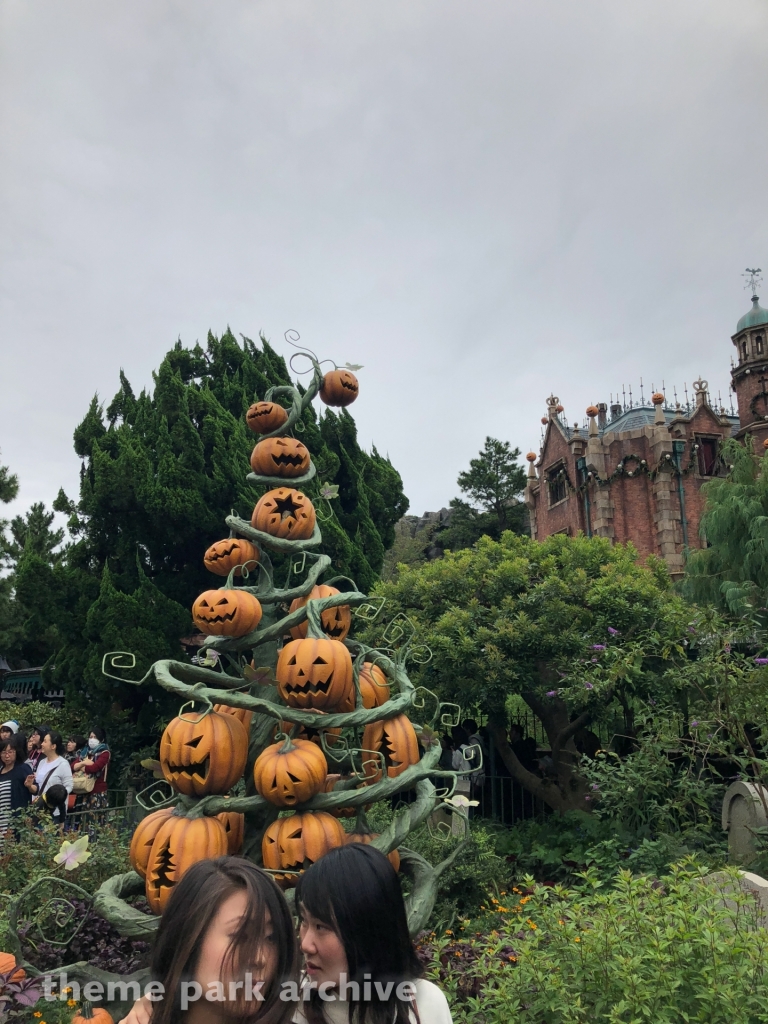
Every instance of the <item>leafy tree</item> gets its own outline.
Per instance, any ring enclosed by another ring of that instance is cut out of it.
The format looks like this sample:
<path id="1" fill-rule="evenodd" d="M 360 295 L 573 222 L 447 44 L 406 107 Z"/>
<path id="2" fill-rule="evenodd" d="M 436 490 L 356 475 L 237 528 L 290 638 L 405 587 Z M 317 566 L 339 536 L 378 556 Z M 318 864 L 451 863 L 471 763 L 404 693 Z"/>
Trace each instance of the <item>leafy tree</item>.
<path id="1" fill-rule="evenodd" d="M 7 655 L 17 640 L 19 632 L 18 623 L 18 616 L 11 600 L 12 590 L 11 580 L 4 576 L 0 576 L 0 654 Z M 7 504 L 15 498 L 18 492 L 18 477 L 10 472 L 9 467 L 0 465 L 0 502 Z M 6 565 L 8 557 L 8 543 L 5 533 L 8 525 L 7 521 L 0 519 L 0 556 Z"/>
<path id="2" fill-rule="evenodd" d="M 641 566 L 635 550 L 598 538 L 553 536 L 541 543 L 506 532 L 498 542 L 483 537 L 472 549 L 446 553 L 444 558 L 416 568 L 402 567 L 398 578 L 376 588 L 393 613 L 403 612 L 414 623 L 419 640 L 429 647 L 435 657 L 419 671 L 419 681 L 444 699 L 489 716 L 489 727 L 499 753 L 514 779 L 555 810 L 589 809 L 588 786 L 580 770 L 574 736 L 600 715 L 615 698 L 626 703 L 633 694 L 644 691 L 655 680 L 660 647 L 670 657 L 685 651 L 678 638 L 685 633 L 686 608 L 673 593 L 664 562 L 654 558 Z M 541 721 L 552 748 L 552 774 L 542 778 L 523 767 L 506 740 L 506 702 L 518 694 Z"/>
<path id="3" fill-rule="evenodd" d="M 471 460 L 469 470 L 460 473 L 456 482 L 467 499 L 455 498 L 450 503 L 452 513 L 449 526 L 437 533 L 435 539 L 443 548 L 457 550 L 470 546 L 482 536 L 486 535 L 498 540 L 506 529 L 522 534 L 527 526 L 526 509 L 520 498 L 526 484 L 526 473 L 517 461 L 520 455 L 520 449 L 512 449 L 508 442 L 486 437 L 485 444 L 477 458 Z"/>
<path id="4" fill-rule="evenodd" d="M 689 597 L 735 615 L 755 618 L 764 624 L 768 602 L 768 452 L 758 457 L 754 451 L 752 439 L 747 437 L 744 444 L 730 439 L 723 446 L 723 459 L 730 468 L 729 476 L 711 480 L 702 489 L 707 501 L 701 523 L 701 533 L 706 539 L 707 547 L 689 553 L 686 569 L 685 591 Z"/>

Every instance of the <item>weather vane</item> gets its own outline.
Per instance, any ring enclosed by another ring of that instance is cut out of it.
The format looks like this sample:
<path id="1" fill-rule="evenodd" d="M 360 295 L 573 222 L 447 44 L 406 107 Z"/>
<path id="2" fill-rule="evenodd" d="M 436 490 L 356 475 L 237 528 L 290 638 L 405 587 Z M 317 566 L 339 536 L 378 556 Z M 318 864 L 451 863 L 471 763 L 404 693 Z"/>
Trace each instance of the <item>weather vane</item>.
<path id="1" fill-rule="evenodd" d="M 757 294 L 757 289 L 759 284 L 762 283 L 761 272 L 761 268 L 746 268 L 746 272 L 742 276 L 748 279 L 745 288 L 750 288 L 754 298 Z"/>

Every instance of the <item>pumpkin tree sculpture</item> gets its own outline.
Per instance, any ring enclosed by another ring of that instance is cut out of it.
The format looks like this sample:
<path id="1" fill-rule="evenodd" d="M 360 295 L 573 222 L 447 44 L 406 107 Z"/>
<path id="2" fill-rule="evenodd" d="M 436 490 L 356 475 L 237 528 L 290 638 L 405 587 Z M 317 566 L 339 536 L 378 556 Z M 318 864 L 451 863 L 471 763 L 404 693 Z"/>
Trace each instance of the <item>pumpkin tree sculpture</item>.
<path id="1" fill-rule="evenodd" d="M 132 872 L 107 880 L 96 894 L 94 906 L 123 936 L 150 938 L 160 920 L 131 906 L 126 899 L 144 892 L 154 915 L 161 914 L 174 885 L 195 860 L 239 852 L 264 866 L 287 891 L 309 864 L 346 841 L 372 842 L 409 878 L 408 923 L 414 935 L 426 925 L 436 897 L 438 878 L 461 848 L 435 867 L 406 846 L 408 834 L 425 823 L 440 801 L 450 813 L 463 813 L 450 801 L 456 774 L 439 770 L 436 725 L 452 725 L 457 711 L 410 682 L 405 663 L 425 656 L 410 643 L 406 622 L 396 620 L 382 631 L 383 647 L 372 649 L 354 638 L 354 616 L 367 623 L 381 615 L 382 602 L 358 592 L 350 580 L 320 579 L 330 568 L 330 557 L 319 552 L 323 503 L 335 496 L 319 484 L 307 448 L 291 434 L 300 424 L 302 412 L 317 395 L 329 405 L 346 406 L 358 396 L 358 381 L 349 368 L 323 373 L 318 359 L 310 352 L 312 378 L 305 391 L 288 385 L 272 388 L 247 411 L 247 424 L 260 438 L 254 449 L 248 481 L 267 490 L 256 502 L 250 523 L 233 515 L 226 519 L 231 534 L 201 553 L 210 572 L 224 578 L 221 588 L 207 590 L 193 603 L 193 619 L 207 639 L 194 664 L 169 660 L 156 662 L 138 686 L 153 675 L 159 684 L 185 702 L 162 736 L 159 758 L 165 780 L 138 797 L 151 812 L 137 826 L 131 846 Z M 413 800 L 400 808 L 382 834 L 373 835 L 365 814 L 376 801 L 388 801 L 407 789 Z M 130 654 L 105 655 L 103 671 L 123 682 L 134 661 Z M 279 587 L 272 556 L 278 556 L 289 579 Z"/>

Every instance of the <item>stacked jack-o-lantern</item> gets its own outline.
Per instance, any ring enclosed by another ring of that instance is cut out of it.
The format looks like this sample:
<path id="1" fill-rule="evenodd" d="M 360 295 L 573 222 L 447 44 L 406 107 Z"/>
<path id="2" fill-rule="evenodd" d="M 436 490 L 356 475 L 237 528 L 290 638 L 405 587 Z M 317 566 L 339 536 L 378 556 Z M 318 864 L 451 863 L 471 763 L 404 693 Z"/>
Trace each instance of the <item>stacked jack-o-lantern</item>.
<path id="1" fill-rule="evenodd" d="M 311 727 L 282 722 L 273 729 L 273 742 L 254 760 L 253 779 L 258 794 L 282 813 L 263 831 L 262 862 L 282 886 L 293 885 L 299 873 L 329 850 L 348 841 L 370 842 L 373 837 L 365 828 L 364 817 L 353 808 L 336 808 L 333 812 L 301 810 L 316 794 L 331 792 L 343 776 L 330 773 L 326 754 L 340 738 L 342 729 L 322 727 L 325 714 L 354 712 L 358 691 L 363 709 L 379 708 L 391 698 L 387 676 L 375 663 L 365 662 L 356 673 L 345 642 L 351 627 L 351 606 L 342 604 L 322 611 L 320 636 L 306 621 L 292 627 L 279 653 L 275 673 L 279 696 L 287 707 L 312 712 L 316 718 Z M 252 713 L 220 704 L 202 713 L 183 711 L 167 726 L 160 743 L 160 763 L 165 780 L 185 799 L 182 809 L 166 807 L 147 816 L 136 829 L 130 849 L 133 868 L 144 877 L 148 902 L 155 913 L 161 913 L 173 888 L 192 862 L 242 850 L 244 831 L 243 814 L 190 815 L 190 799 L 226 794 L 245 773 Z M 281 541 L 320 541 L 315 508 L 310 498 L 290 484 L 312 479 L 314 472 L 307 446 L 284 431 L 290 417 L 283 405 L 262 400 L 249 407 L 245 421 L 254 434 L 269 434 L 255 445 L 250 460 L 253 481 L 282 484 L 267 491 L 256 504 L 250 521 L 254 533 Z M 193 619 L 200 632 L 213 637 L 242 638 L 256 630 L 262 618 L 262 605 L 247 587 L 233 585 L 252 575 L 261 560 L 261 544 L 236 535 L 215 543 L 205 552 L 204 565 L 214 574 L 228 577 L 224 588 L 204 591 L 192 605 Z M 411 721 L 403 714 L 366 725 L 362 741 L 363 752 L 370 752 L 355 785 L 367 786 L 387 775 L 394 778 L 419 759 L 418 742 Z M 358 382 L 348 369 L 325 373 L 318 390 L 327 405 L 346 406 L 358 396 Z M 317 585 L 289 606 L 292 613 L 312 600 L 339 594 L 333 586 Z M 347 834 L 339 819 L 357 815 L 357 832 Z M 399 857 L 395 850 L 389 856 L 397 868 Z"/>

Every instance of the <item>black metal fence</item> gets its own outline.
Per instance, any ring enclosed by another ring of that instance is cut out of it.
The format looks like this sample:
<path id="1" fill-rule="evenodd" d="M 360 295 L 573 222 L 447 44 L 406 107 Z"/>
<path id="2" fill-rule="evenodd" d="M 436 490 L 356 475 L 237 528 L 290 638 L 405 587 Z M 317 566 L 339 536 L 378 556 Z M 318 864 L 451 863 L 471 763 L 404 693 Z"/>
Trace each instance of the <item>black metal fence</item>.
<path id="1" fill-rule="evenodd" d="M 119 828 L 123 827 L 133 829 L 145 813 L 135 800 L 135 790 L 108 790 L 108 806 L 100 808 L 73 809 L 67 812 L 65 824 L 65 829 L 76 831 L 89 830 L 103 824 L 108 823 L 114 827 Z"/>

